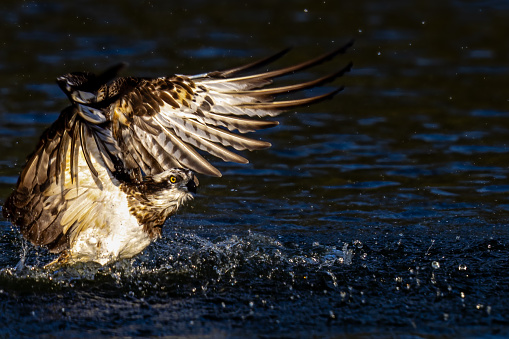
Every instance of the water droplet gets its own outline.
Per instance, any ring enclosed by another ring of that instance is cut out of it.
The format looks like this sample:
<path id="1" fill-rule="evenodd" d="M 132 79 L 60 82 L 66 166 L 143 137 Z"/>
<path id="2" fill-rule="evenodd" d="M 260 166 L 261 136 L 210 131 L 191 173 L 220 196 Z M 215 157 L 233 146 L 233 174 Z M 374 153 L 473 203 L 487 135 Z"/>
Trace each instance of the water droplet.
<path id="1" fill-rule="evenodd" d="M 463 300 L 465 297 L 465 293 L 464 292 L 460 292 L 460 295 Z"/>
<path id="2" fill-rule="evenodd" d="M 435 269 L 439 269 L 440 267 L 440 263 L 436 261 L 433 261 L 432 263 L 432 267 Z"/>
<path id="3" fill-rule="evenodd" d="M 336 317 L 333 311 L 331 309 L 329 312 L 329 315 L 331 319 L 335 319 Z"/>

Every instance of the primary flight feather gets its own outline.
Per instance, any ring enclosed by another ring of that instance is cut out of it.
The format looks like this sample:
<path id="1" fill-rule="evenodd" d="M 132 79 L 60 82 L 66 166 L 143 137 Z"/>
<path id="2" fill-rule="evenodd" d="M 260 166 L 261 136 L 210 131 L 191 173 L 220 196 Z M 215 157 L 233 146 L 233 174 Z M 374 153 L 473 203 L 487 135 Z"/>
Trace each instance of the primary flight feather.
<path id="1" fill-rule="evenodd" d="M 13 192 L 5 202 L 3 214 L 19 227 L 23 236 L 35 245 L 45 246 L 52 252 L 61 254 L 56 263 L 72 263 L 80 261 L 95 261 L 103 265 L 119 259 L 132 257 L 140 252 L 161 234 L 161 228 L 167 218 L 175 213 L 182 204 L 191 199 L 199 183 L 194 173 L 220 177 L 221 173 L 199 153 L 208 153 L 225 161 L 248 163 L 247 159 L 233 151 L 265 149 L 270 143 L 249 138 L 242 134 L 278 125 L 276 121 L 261 120 L 260 118 L 275 116 L 293 107 L 308 105 L 334 96 L 342 87 L 322 95 L 302 99 L 275 101 L 276 96 L 321 85 L 339 77 L 351 69 L 351 63 L 336 72 L 315 80 L 281 87 L 264 87 L 272 83 L 272 79 L 311 67 L 344 53 L 353 44 L 350 42 L 332 52 L 291 67 L 248 75 L 243 75 L 284 55 L 287 49 L 271 57 L 237 68 L 191 76 L 179 75 L 155 78 L 116 77 L 125 64 L 119 64 L 98 75 L 87 72 L 70 73 L 58 78 L 57 82 L 72 104 L 63 110 L 59 117 L 42 135 L 34 153 L 30 155 Z"/>

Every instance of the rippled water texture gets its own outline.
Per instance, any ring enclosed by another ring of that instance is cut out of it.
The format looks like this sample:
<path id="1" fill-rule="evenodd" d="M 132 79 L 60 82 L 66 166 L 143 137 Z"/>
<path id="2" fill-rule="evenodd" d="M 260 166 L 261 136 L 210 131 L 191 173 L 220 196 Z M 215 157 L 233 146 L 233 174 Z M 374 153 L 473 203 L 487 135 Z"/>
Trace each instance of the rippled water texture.
<path id="1" fill-rule="evenodd" d="M 509 233 L 507 229 L 509 218 L 509 84 L 509 7 L 504 1 L 355 1 L 230 2 L 186 1 L 185 5 L 164 1 L 91 1 L 84 3 L 68 1 L 2 1 L 0 27 L 0 99 L 0 201 L 4 201 L 12 189 L 27 154 L 31 152 L 39 136 L 68 103 L 53 79 L 72 70 L 100 70 L 121 60 L 130 63 L 125 75 L 150 76 L 178 73 L 192 74 L 235 66 L 294 45 L 294 50 L 274 66 L 285 66 L 326 52 L 355 37 L 355 46 L 346 56 L 293 77 L 305 81 L 330 73 L 353 61 L 354 70 L 325 89 L 305 92 L 310 96 L 343 84 L 347 89 L 332 100 L 281 116 L 281 125 L 258 135 L 274 144 L 270 150 L 249 153 L 250 165 L 214 164 L 223 171 L 223 179 L 202 177 L 198 197 L 177 216 L 168 221 L 162 238 L 137 258 L 107 267 L 81 265 L 51 273 L 40 268 L 54 257 L 27 244 L 5 219 L 0 220 L 0 337 L 21 336 L 91 337 L 171 335 L 225 337 L 395 336 L 436 337 L 502 337 L 509 334 Z"/>

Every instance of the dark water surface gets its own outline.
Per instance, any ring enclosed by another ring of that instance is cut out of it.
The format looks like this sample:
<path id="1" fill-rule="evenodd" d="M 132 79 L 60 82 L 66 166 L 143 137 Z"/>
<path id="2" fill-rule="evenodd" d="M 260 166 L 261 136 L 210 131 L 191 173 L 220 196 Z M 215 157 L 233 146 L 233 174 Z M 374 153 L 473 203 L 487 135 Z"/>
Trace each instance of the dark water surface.
<path id="1" fill-rule="evenodd" d="M 77 70 L 99 71 L 118 61 L 129 62 L 128 75 L 155 76 L 177 73 L 192 74 L 235 66 L 294 45 L 295 49 L 275 66 L 287 66 L 330 50 L 355 37 L 355 48 L 338 60 L 294 76 L 307 81 L 337 70 L 352 59 L 354 70 L 330 86 L 345 85 L 347 89 L 333 100 L 281 116 L 281 126 L 258 134 L 274 146 L 269 150 L 247 154 L 250 165 L 215 164 L 223 171 L 223 179 L 200 177 L 201 188 L 194 202 L 167 223 L 163 237 L 135 259 L 107 267 L 79 266 L 50 273 L 39 268 L 54 258 L 43 250 L 28 246 L 6 220 L 0 220 L 0 337 L 104 337 L 117 336 L 296 337 L 325 336 L 441 338 L 454 337 L 503 337 L 509 334 L 509 145 L 509 5 L 504 1 L 327 1 L 258 2 L 185 1 L 185 5 L 164 1 L 2 1 L 0 8 L 0 142 L 0 201 L 4 201 L 11 191 L 27 154 L 31 152 L 40 134 L 68 103 L 53 81 L 58 75 Z M 318 89 L 305 95 L 322 93 Z M 23 258 L 26 266 L 16 264 Z"/>

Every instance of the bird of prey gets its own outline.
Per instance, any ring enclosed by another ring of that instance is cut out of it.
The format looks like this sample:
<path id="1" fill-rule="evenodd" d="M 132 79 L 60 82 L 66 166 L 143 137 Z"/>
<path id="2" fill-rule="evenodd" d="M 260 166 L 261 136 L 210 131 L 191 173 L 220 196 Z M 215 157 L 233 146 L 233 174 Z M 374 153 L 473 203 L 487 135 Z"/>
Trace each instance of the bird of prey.
<path id="1" fill-rule="evenodd" d="M 124 64 L 119 64 L 98 75 L 88 72 L 73 72 L 57 78 L 57 82 L 71 103 L 42 135 L 34 151 L 28 158 L 15 188 L 3 207 L 4 216 L 20 229 L 23 236 L 36 246 L 45 246 L 53 253 L 61 253 L 54 263 L 61 265 L 92 261 L 104 265 L 123 258 L 130 258 L 141 252 L 154 240 L 160 236 L 162 227 L 167 218 L 175 213 L 182 204 L 192 199 L 198 185 L 197 173 L 218 177 L 222 174 L 200 154 L 208 153 L 225 161 L 247 164 L 248 160 L 232 150 L 257 150 L 271 147 L 270 143 L 249 138 L 242 134 L 278 125 L 277 121 L 259 119 L 275 116 L 284 111 L 299 106 L 305 106 L 334 96 L 342 87 L 322 95 L 292 100 L 274 100 L 279 95 L 322 85 L 341 76 L 351 68 L 351 63 L 335 72 L 315 80 L 281 87 L 266 87 L 275 78 L 309 68 L 344 53 L 353 43 L 349 42 L 336 50 L 300 64 L 276 70 L 257 73 L 253 71 L 283 56 L 288 50 L 241 67 L 189 76 L 177 75 L 154 78 L 130 77 L 117 77 Z"/>

